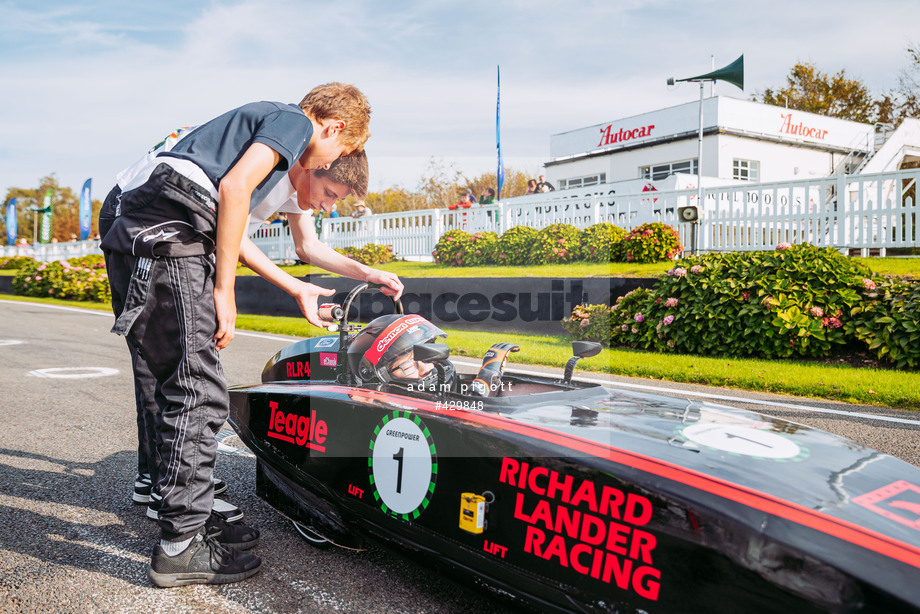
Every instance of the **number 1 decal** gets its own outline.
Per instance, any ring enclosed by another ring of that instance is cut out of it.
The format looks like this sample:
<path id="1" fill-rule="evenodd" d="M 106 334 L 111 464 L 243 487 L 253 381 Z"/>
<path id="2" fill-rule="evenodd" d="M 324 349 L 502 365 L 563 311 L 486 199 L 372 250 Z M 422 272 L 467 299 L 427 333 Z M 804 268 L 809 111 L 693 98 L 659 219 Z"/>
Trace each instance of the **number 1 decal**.
<path id="1" fill-rule="evenodd" d="M 404 450 L 401 446 L 397 453 L 393 453 L 393 459 L 397 461 L 398 465 L 397 471 L 396 486 L 396 493 L 401 494 L 402 486 L 402 481 Z"/>
<path id="2" fill-rule="evenodd" d="M 369 443 L 369 456 L 368 461 L 369 479 L 375 501 L 385 513 L 409 521 L 416 519 L 427 507 L 434 493 L 438 467 L 436 449 L 430 432 L 420 418 L 407 411 L 396 410 L 384 416 L 376 427 Z"/>

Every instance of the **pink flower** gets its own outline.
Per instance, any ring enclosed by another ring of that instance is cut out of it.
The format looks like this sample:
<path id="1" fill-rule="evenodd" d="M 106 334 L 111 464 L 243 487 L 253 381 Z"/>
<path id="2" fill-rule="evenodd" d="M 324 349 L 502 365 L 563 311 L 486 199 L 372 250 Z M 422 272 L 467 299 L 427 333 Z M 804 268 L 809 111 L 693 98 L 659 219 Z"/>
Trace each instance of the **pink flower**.
<path id="1" fill-rule="evenodd" d="M 814 317 L 822 317 L 824 314 L 823 309 L 820 307 L 815 306 L 810 308 L 809 313 Z"/>
<path id="2" fill-rule="evenodd" d="M 679 302 L 677 298 L 673 297 L 669 297 L 665 302 L 666 307 L 675 307 L 677 306 Z"/>
<path id="3" fill-rule="evenodd" d="M 746 291 L 745 291 L 741 293 L 743 300 L 748 301 L 749 301 L 751 294 L 750 292 Z"/>
<path id="4" fill-rule="evenodd" d="M 637 327 L 633 326 L 631 329 L 631 332 L 634 334 L 638 334 L 639 331 Z"/>
<path id="5" fill-rule="evenodd" d="M 637 323 L 640 323 L 644 321 L 644 316 L 642 313 L 639 313 L 635 314 L 634 319 Z"/>
<path id="6" fill-rule="evenodd" d="M 704 269 L 705 268 L 700 265 L 695 265 L 689 269 L 692 274 L 697 274 L 701 273 Z"/>
<path id="7" fill-rule="evenodd" d="M 876 283 L 870 279 L 866 278 L 865 277 L 862 281 L 864 288 L 869 291 L 875 290 L 877 287 Z"/>
<path id="8" fill-rule="evenodd" d="M 50 294 L 52 294 L 53 293 L 53 289 L 49 289 L 48 292 Z"/>
<path id="9" fill-rule="evenodd" d="M 32 279 L 32 277 L 27 277 L 25 280 L 26 282 L 30 282 Z"/>
<path id="10" fill-rule="evenodd" d="M 623 324 L 621 327 L 621 331 L 624 332 L 628 332 L 629 330 L 629 325 L 627 324 Z"/>
<path id="11" fill-rule="evenodd" d="M 790 243 L 786 242 L 782 242 L 777 245 L 776 248 L 777 251 L 784 251 L 789 249 L 793 246 Z"/>
<path id="12" fill-rule="evenodd" d="M 590 321 L 589 319 L 585 319 L 581 321 L 580 326 L 583 328 L 589 326 Z"/>
<path id="13" fill-rule="evenodd" d="M 681 277 L 685 276 L 687 272 L 685 268 L 676 267 L 668 270 L 668 276 Z"/>
<path id="14" fill-rule="evenodd" d="M 40 281 L 42 278 L 42 276 L 36 276 L 35 279 L 36 281 Z"/>
<path id="15" fill-rule="evenodd" d="M 673 339 L 669 339 L 667 342 L 667 346 L 671 348 L 675 347 L 676 344 L 674 340 Z"/>
<path id="16" fill-rule="evenodd" d="M 674 315 L 668 315 L 663 318 L 662 323 L 666 326 L 668 326 L 673 323 L 674 319 Z"/>
<path id="17" fill-rule="evenodd" d="M 828 319 L 828 326 L 829 326 L 834 329 L 842 327 L 842 323 L 840 319 L 836 317 L 832 317 Z"/>

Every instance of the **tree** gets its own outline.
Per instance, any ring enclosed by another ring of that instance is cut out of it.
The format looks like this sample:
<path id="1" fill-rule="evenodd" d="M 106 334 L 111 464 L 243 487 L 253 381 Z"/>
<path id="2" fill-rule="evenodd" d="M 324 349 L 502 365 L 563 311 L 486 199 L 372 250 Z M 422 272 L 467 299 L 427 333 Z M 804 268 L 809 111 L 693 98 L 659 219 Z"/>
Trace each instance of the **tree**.
<path id="1" fill-rule="evenodd" d="M 892 100 L 893 111 L 890 118 L 884 121 L 897 125 L 906 117 L 920 118 L 920 45 L 913 43 L 906 48 L 909 59 L 909 64 L 899 75 L 897 88 L 885 97 Z"/>
<path id="2" fill-rule="evenodd" d="M 876 102 L 865 85 L 860 80 L 847 78 L 846 71 L 842 70 L 832 77 L 820 71 L 812 63 L 798 63 L 791 69 L 785 88 L 774 90 L 768 87 L 759 98 L 755 93 L 754 99 L 764 103 L 864 123 L 875 123 L 879 109 Z"/>
<path id="3" fill-rule="evenodd" d="M 53 173 L 42 179 L 37 189 L 10 188 L 3 203 L 5 205 L 12 198 L 17 198 L 17 214 L 18 238 L 25 238 L 31 242 L 33 238 L 35 213 L 28 210 L 33 207 L 42 207 L 45 193 L 49 189 L 54 189 L 52 204 L 52 238 L 62 242 L 72 240 L 72 236 L 79 237 L 79 198 L 70 187 L 61 187 Z M 101 201 L 93 200 L 91 235 L 97 233 L 97 217 L 102 205 Z M 4 209 L 2 224 L 4 236 L 6 229 L 5 210 Z"/>

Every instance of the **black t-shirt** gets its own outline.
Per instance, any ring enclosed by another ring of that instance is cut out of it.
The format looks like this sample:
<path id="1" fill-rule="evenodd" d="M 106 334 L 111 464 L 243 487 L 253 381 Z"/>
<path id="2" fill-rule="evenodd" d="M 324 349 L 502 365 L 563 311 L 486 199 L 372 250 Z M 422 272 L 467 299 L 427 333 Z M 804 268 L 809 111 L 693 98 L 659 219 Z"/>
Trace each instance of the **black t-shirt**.
<path id="1" fill-rule="evenodd" d="M 171 150 L 160 155 L 189 160 L 202 169 L 216 187 L 252 143 L 263 143 L 278 153 L 282 159 L 272 172 L 262 181 L 252 193 L 250 210 L 260 203 L 264 198 L 305 151 L 313 135 L 312 122 L 297 105 L 263 101 L 244 105 L 226 113 L 200 126 L 179 141 Z"/>

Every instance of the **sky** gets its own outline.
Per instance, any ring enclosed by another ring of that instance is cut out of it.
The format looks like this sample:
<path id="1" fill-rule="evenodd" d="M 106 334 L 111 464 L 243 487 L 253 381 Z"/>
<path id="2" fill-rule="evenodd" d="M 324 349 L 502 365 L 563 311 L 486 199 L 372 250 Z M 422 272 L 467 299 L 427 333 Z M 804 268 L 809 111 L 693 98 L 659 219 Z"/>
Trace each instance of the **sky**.
<path id="1" fill-rule="evenodd" d="M 12 187 L 34 189 L 50 173 L 77 194 L 85 179 L 93 179 L 93 197 L 101 200 L 114 183 L 114 176 L 177 127 L 198 124 L 255 99 L 297 103 L 313 86 L 331 81 L 351 82 L 361 88 L 372 104 L 371 137 L 367 145 L 371 192 L 397 186 L 415 190 L 431 163 L 472 176 L 496 170 L 496 71 L 501 69 L 501 141 L 504 166 L 536 176 L 549 158 L 549 136 L 699 99 L 699 88 L 694 82 L 668 86 L 667 77 L 690 77 L 723 67 L 744 53 L 745 90 L 717 83 L 716 94 L 748 99 L 766 88 L 782 87 L 796 62 L 811 62 L 828 74 L 844 69 L 876 95 L 896 87 L 898 75 L 908 65 L 907 46 L 920 41 L 915 2 L 902 0 L 851 1 L 589 0 L 570 2 L 535 0 L 334 1 L 253 0 L 125 2 L 120 0 L 0 1 L 0 195 Z"/>

